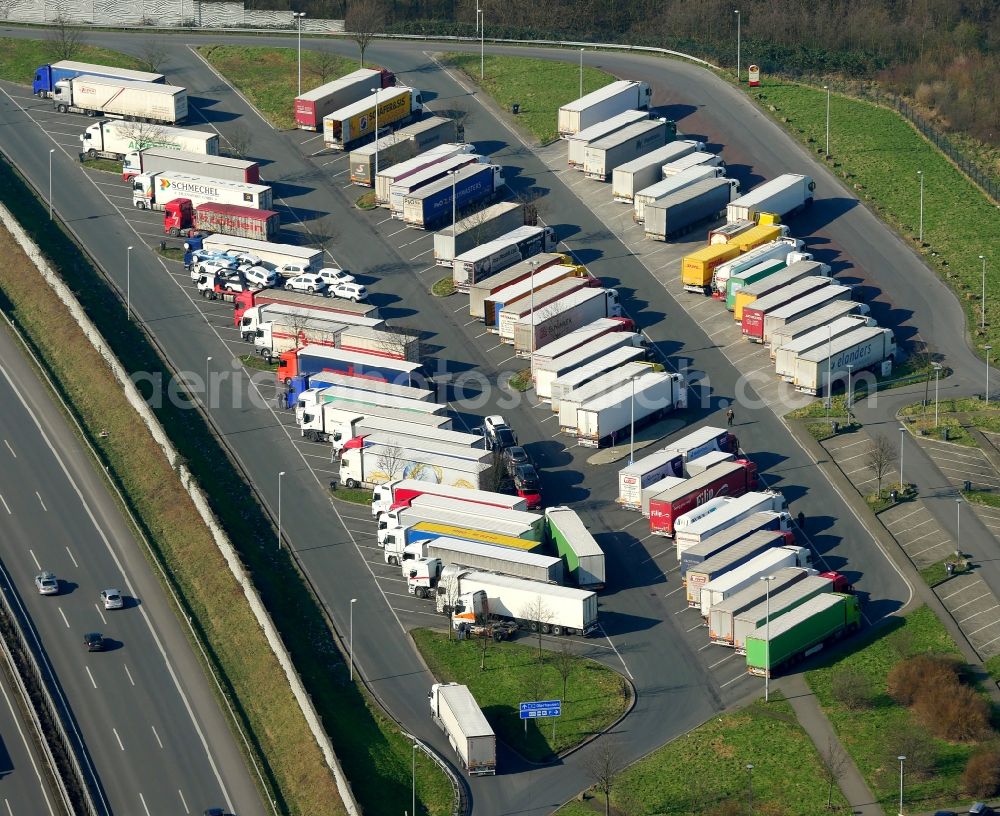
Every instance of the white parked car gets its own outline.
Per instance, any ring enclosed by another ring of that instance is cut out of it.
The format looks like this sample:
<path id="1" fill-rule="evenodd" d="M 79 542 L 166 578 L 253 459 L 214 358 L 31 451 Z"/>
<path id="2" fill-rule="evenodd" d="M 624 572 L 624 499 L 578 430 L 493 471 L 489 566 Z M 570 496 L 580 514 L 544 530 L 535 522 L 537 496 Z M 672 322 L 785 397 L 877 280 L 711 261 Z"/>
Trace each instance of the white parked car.
<path id="1" fill-rule="evenodd" d="M 353 283 L 341 283 L 334 286 L 330 290 L 332 295 L 339 298 L 349 299 L 354 302 L 358 302 L 367 298 L 367 291 L 364 285 Z"/>
<path id="2" fill-rule="evenodd" d="M 225 254 L 234 259 L 241 265 L 258 266 L 262 264 L 262 259 L 251 252 L 247 252 L 238 250 L 227 250 Z"/>
<path id="3" fill-rule="evenodd" d="M 238 266 L 235 259 L 220 257 L 200 262 L 192 266 L 191 275 L 193 280 L 197 280 L 197 276 L 203 274 L 214 275 L 237 271 Z"/>
<path id="4" fill-rule="evenodd" d="M 201 275 L 197 283 L 197 288 L 203 297 L 214 298 L 214 294 L 216 285 L 223 291 L 236 293 L 246 291 L 247 287 L 238 277 L 231 277 L 207 275 Z"/>
<path id="5" fill-rule="evenodd" d="M 277 267 L 278 274 L 284 277 L 293 277 L 311 273 L 310 265 L 302 262 L 289 262 Z"/>
<path id="6" fill-rule="evenodd" d="M 355 282 L 354 276 L 347 273 L 340 269 L 332 267 L 328 267 L 320 270 L 317 274 L 327 282 L 328 286 L 334 286 L 343 283 L 351 283 Z"/>
<path id="7" fill-rule="evenodd" d="M 316 274 L 310 273 L 296 276 L 286 281 L 284 288 L 288 290 L 322 293 L 326 291 L 327 285 L 325 281 Z"/>
<path id="8" fill-rule="evenodd" d="M 278 281 L 277 273 L 258 265 L 254 265 L 243 271 L 244 278 L 249 286 L 257 288 L 266 288 L 275 286 Z"/>

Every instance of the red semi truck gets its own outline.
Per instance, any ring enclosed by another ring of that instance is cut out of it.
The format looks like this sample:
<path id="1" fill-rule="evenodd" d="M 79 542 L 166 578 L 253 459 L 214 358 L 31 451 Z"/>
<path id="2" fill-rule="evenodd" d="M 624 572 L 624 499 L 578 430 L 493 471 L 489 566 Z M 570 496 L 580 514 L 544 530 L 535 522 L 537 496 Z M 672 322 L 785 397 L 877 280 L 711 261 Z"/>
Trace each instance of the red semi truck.
<path id="1" fill-rule="evenodd" d="M 234 299 L 234 325 L 239 327 L 244 314 L 251 307 L 274 303 L 284 305 L 306 308 L 328 312 L 364 316 L 375 316 L 378 310 L 377 306 L 352 301 L 340 298 L 325 297 L 321 295 L 277 289 L 264 289 L 254 292 L 242 292 Z"/>
<path id="2" fill-rule="evenodd" d="M 391 510 L 395 510 L 409 505 L 413 498 L 426 494 L 444 497 L 512 510 L 525 511 L 528 506 L 523 498 L 493 492 L 450 486 L 414 479 L 403 479 L 375 486 L 372 503 L 372 516 Z"/>
<path id="3" fill-rule="evenodd" d="M 739 496 L 756 488 L 758 481 L 756 464 L 744 458 L 729 462 L 720 463 L 652 498 L 649 505 L 650 528 L 652 533 L 664 536 L 673 536 L 675 519 L 711 499 L 721 496 Z"/>
<path id="4" fill-rule="evenodd" d="M 190 199 L 178 198 L 164 204 L 164 231 L 175 238 L 185 231 L 190 235 L 199 233 L 228 235 L 265 241 L 273 241 L 280 229 L 280 214 L 275 211 L 218 203 L 204 203 L 194 207 Z"/>

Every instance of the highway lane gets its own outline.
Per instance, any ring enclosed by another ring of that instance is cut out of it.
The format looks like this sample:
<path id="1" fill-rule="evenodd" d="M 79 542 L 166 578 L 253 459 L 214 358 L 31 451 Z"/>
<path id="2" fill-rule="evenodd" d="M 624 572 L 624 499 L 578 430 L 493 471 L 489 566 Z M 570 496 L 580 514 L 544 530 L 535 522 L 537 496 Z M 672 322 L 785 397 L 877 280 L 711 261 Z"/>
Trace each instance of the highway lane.
<path id="1" fill-rule="evenodd" d="M 0 389 L 6 409 L 0 415 L 0 454 L 5 462 L 0 477 L 5 534 L 4 561 L 35 626 L 99 777 L 106 812 L 128 814 L 168 814 L 200 812 L 208 807 L 224 805 L 241 814 L 265 814 L 229 728 L 183 632 L 135 538 L 80 443 L 10 335 L 0 331 Z M 52 570 L 60 580 L 60 595 L 42 597 L 36 592 L 32 578 L 42 569 Z M 123 590 L 127 608 L 108 612 L 99 604 L 99 591 L 112 586 Z M 109 651 L 91 654 L 82 647 L 83 632 L 100 631 L 109 639 Z"/>
<path id="2" fill-rule="evenodd" d="M 6 667 L 0 674 L 0 757 L 0 805 L 9 816 L 29 816 L 33 814 L 55 816 L 61 812 L 60 799 L 50 783 L 50 777 L 37 746 L 34 728 L 22 713 L 20 697 L 9 680 Z"/>
<path id="3" fill-rule="evenodd" d="M 639 752 L 684 729 L 681 718 L 690 715 L 693 724 L 719 705 L 719 688 L 707 680 L 692 648 L 683 640 L 684 630 L 658 596 L 667 594 L 650 591 L 650 581 L 663 581 L 663 570 L 657 565 L 655 540 L 646 547 L 627 535 L 611 536 L 615 529 L 624 526 L 602 502 L 613 495 L 614 469 L 597 472 L 576 459 L 577 451 L 566 451 L 526 409 L 506 412 L 514 419 L 520 433 L 548 458 L 546 464 L 567 466 L 549 475 L 545 484 L 552 498 L 584 501 L 583 510 L 598 528 L 607 530 L 609 550 L 621 559 L 617 578 L 625 578 L 625 587 L 602 598 L 602 611 L 609 622 L 617 622 L 611 632 L 641 690 L 640 705 L 651 705 L 627 722 L 630 749 Z M 308 517 L 309 511 L 327 512 L 325 499 L 313 488 L 308 488 L 311 475 L 304 470 L 302 457 L 281 458 L 267 443 L 284 433 L 275 427 L 259 424 L 260 416 L 242 409 L 237 417 L 231 412 L 216 412 L 216 418 L 253 472 L 263 474 L 257 482 L 274 506 L 276 473 L 288 460 L 300 469 L 287 475 L 284 484 L 286 531 L 296 548 L 308 550 L 309 565 L 321 576 L 321 591 L 344 632 L 350 593 L 356 592 L 359 564 L 351 557 L 334 558 L 331 551 L 353 540 L 345 533 L 324 537 L 319 550 L 314 522 L 299 523 L 300 516 Z M 893 572 L 872 553 L 862 524 L 843 513 L 830 512 L 837 502 L 829 497 L 829 487 L 811 473 L 808 460 L 794 448 L 773 415 L 761 411 L 755 425 L 739 428 L 745 447 L 750 451 L 772 450 L 776 453 L 762 463 L 770 467 L 782 459 L 788 485 L 779 484 L 793 500 L 805 495 L 802 506 L 809 516 L 828 518 L 837 516 L 820 548 L 846 547 L 847 563 L 865 572 L 865 580 L 883 588 L 879 604 L 869 610 L 879 615 L 895 608 L 907 593 Z M 377 603 L 367 609 L 359 607 L 355 626 L 363 617 L 366 630 L 357 629 L 356 653 L 364 670 L 407 725 L 427 720 L 420 688 L 427 678 L 419 667 L 411 674 L 414 661 L 407 660 L 408 644 L 395 633 Z M 655 282 L 644 271 L 622 256 L 621 244 L 559 183 L 553 180 L 549 199 L 542 199 L 543 216 L 559 224 L 580 225 L 577 242 L 570 236 L 570 247 L 591 251 L 593 272 L 617 279 L 628 293 L 635 292 L 660 304 Z M 413 316 L 403 312 L 404 307 L 421 313 L 429 303 L 424 285 L 414 283 L 418 278 L 406 270 L 407 262 L 421 251 L 420 244 L 404 256 L 389 234 L 376 230 L 378 218 L 372 215 L 352 232 L 352 241 L 335 244 L 334 255 L 353 270 L 377 270 L 401 305 L 390 304 L 404 320 Z M 133 294 L 142 316 L 156 326 L 171 353 L 184 360 L 189 371 L 201 371 L 206 355 L 227 348 L 215 332 L 186 319 L 193 304 L 183 303 L 183 311 L 165 308 L 164 274 L 133 253 L 133 282 L 139 270 L 156 278 L 143 278 L 143 292 Z M 697 368 L 709 375 L 715 395 L 733 395 L 736 376 L 730 366 L 706 342 L 695 322 L 676 312 L 670 314 L 670 330 L 664 325 L 666 317 L 647 308 L 647 321 L 640 306 L 636 313 L 656 341 L 668 352 L 706 346 L 704 354 L 689 353 Z M 496 144 L 498 134 L 507 135 L 487 113 L 474 109 L 466 128 L 470 139 L 492 141 L 493 153 L 520 178 L 546 179 L 552 174 L 525 149 Z M 265 178 L 313 181 L 319 174 L 287 150 L 287 139 L 305 141 L 302 133 L 286 137 L 255 127 L 253 152 L 279 158 L 265 169 Z M 375 58 L 420 79 L 419 86 L 436 92 L 441 105 L 466 96 L 448 77 L 441 75 L 417 49 L 394 49 Z M 436 305 L 427 306 L 444 319 L 437 321 L 441 344 L 462 363 L 473 363 L 487 372 L 494 371 L 504 358 L 490 355 L 458 320 Z M 509 793 L 528 803 L 542 789 L 552 799 L 585 783 L 577 765 L 570 762 L 554 788 L 544 771 L 521 774 Z M 321 176 L 320 193 L 288 196 L 302 210 L 331 213 L 338 202 L 341 223 L 356 224 L 344 206 L 346 194 L 337 191 L 335 183 Z M 183 75 L 185 84 L 206 95 L 205 77 L 177 51 L 174 58 L 178 73 Z M 218 91 L 211 110 L 247 112 L 241 101 L 223 87 Z M 106 239 L 95 251 L 109 261 L 108 268 L 120 272 L 120 249 Z M 325 228 L 339 219 L 329 216 L 309 222 L 319 232 L 331 232 Z M 239 428 L 256 430 L 252 444 L 240 438 Z M 476 783 L 477 804 L 490 795 Z M 281 144 L 285 149 L 268 153 L 272 143 Z M 417 678 L 409 683 L 400 680 L 401 674 Z M 38 178 L 44 178 L 44 171 L 36 160 Z M 461 356 L 450 350 L 463 346 Z M 659 718 L 642 715 L 657 711 Z M 336 565 L 333 574 L 323 569 Z M 30 164 L 30 150 L 23 157 Z M 707 405 L 714 411 L 717 400 Z"/>

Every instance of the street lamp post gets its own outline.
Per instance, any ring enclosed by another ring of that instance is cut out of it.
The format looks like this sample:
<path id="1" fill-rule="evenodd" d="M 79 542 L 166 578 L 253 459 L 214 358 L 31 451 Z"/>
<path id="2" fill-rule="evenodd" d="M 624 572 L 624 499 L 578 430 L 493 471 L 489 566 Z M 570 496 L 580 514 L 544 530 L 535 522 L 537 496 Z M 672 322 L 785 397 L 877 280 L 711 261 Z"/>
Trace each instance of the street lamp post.
<path id="1" fill-rule="evenodd" d="M 534 312 L 534 277 L 538 264 L 537 260 L 529 262 L 530 272 L 530 302 L 529 306 L 530 314 L 529 320 L 530 336 L 529 350 L 532 357 L 535 349 L 535 335 Z"/>
<path id="2" fill-rule="evenodd" d="M 903 811 L 903 769 L 906 756 L 900 754 L 897 758 L 900 764 L 899 791 L 899 816 L 904 816 Z"/>
<path id="3" fill-rule="evenodd" d="M 733 10 L 737 18 L 737 81 L 741 82 L 741 19 L 739 10 Z"/>
<path id="4" fill-rule="evenodd" d="M 924 197 L 924 178 L 922 170 L 917 171 L 920 185 L 919 194 L 919 219 L 918 238 L 921 243 L 923 243 L 923 211 L 924 207 L 923 203 Z"/>
<path id="5" fill-rule="evenodd" d="M 477 0 L 476 11 L 476 32 L 478 35 L 479 31 L 480 20 L 481 8 L 479 2 L 479 0 Z"/>
<path id="6" fill-rule="evenodd" d="M 579 51 L 579 96 L 582 97 L 583 95 L 583 56 L 584 50 L 582 47 Z"/>
<path id="7" fill-rule="evenodd" d="M 484 77 L 484 39 L 485 17 L 485 11 L 483 8 L 480 12 L 480 26 L 479 24 L 480 32 L 481 54 L 481 81 Z"/>
<path id="8" fill-rule="evenodd" d="M 133 246 L 127 246 L 127 266 L 126 289 L 126 303 L 128 320 L 131 320 L 130 297 L 130 257 Z"/>
<path id="9" fill-rule="evenodd" d="M 277 541 L 278 549 L 280 550 L 282 546 L 281 533 L 281 500 L 282 478 L 286 473 L 282 471 L 278 473 L 278 520 Z"/>
<path id="10" fill-rule="evenodd" d="M 353 683 L 354 669 L 353 646 L 353 612 L 354 606 L 357 601 L 356 597 L 350 600 L 350 637 L 349 641 L 350 651 L 350 678 Z"/>
<path id="11" fill-rule="evenodd" d="M 900 427 L 900 445 L 899 449 L 900 465 L 900 475 L 899 477 L 900 491 L 902 491 L 904 487 L 903 476 L 903 465 L 904 445 L 905 435 L 906 431 L 904 427 Z"/>
<path id="12" fill-rule="evenodd" d="M 956 506 L 956 552 L 961 554 L 960 531 L 960 525 L 961 515 L 960 513 L 962 501 L 961 496 L 955 498 Z"/>
<path id="13" fill-rule="evenodd" d="M 301 20 L 306 16 L 306 12 L 292 12 L 297 24 L 298 57 L 297 61 L 298 73 L 298 95 L 301 95 L 301 80 L 302 76 L 301 63 Z"/>
<path id="14" fill-rule="evenodd" d="M 753 812 L 753 793 L 752 772 L 754 767 L 753 764 L 747 763 L 746 768 L 748 771 L 749 778 L 748 795 L 749 806 L 748 811 L 751 816 Z"/>
<path id="15" fill-rule="evenodd" d="M 978 255 L 982 263 L 982 291 L 981 314 L 981 328 L 985 328 L 986 302 L 986 259 L 984 255 Z"/>
<path id="16" fill-rule="evenodd" d="M 847 384 L 848 388 L 847 399 L 847 418 L 849 425 L 851 421 L 851 416 L 853 396 L 853 387 L 852 374 L 853 364 L 847 364 L 848 376 L 848 380 Z"/>
<path id="17" fill-rule="evenodd" d="M 993 346 L 987 343 L 984 347 L 986 352 L 985 393 L 985 401 L 988 406 L 990 396 L 989 385 L 989 377 L 990 369 L 989 364 L 990 352 Z"/>
<path id="18" fill-rule="evenodd" d="M 205 385 L 205 395 L 204 404 L 207 410 L 209 406 L 210 400 L 210 365 L 212 360 L 212 356 L 208 356 L 206 359 L 205 374 L 206 372 Z"/>
<path id="19" fill-rule="evenodd" d="M 828 85 L 824 85 L 824 89 L 826 90 L 826 147 L 825 154 L 826 158 L 830 158 L 830 89 Z"/>
<path id="20" fill-rule="evenodd" d="M 770 672 L 769 649 L 770 644 L 769 633 L 770 616 L 769 611 L 769 601 L 770 583 L 776 576 L 770 575 L 761 577 L 761 580 L 765 582 L 765 675 L 765 703 L 769 702 L 769 676 Z"/>
<path id="21" fill-rule="evenodd" d="M 829 425 L 829 416 L 832 403 L 832 327 L 828 325 L 827 371 L 826 390 L 825 400 L 826 408 L 826 416 L 827 422 Z"/>
<path id="22" fill-rule="evenodd" d="M 635 399 L 635 384 L 636 376 L 630 377 L 631 387 L 631 403 L 630 426 L 629 466 L 631 466 L 634 461 L 634 417 Z"/>
<path id="23" fill-rule="evenodd" d="M 939 391 L 939 375 L 941 368 L 941 364 L 937 363 L 932 363 L 935 374 L 935 421 L 934 425 L 935 429 L 938 427 L 939 409 L 939 401 L 938 397 Z"/>
<path id="24" fill-rule="evenodd" d="M 379 170 L 378 159 L 378 141 L 379 137 L 378 114 L 378 93 L 380 89 L 376 88 L 377 89 L 370 89 L 375 98 L 375 107 L 374 122 L 375 128 L 374 132 L 375 140 L 374 161 L 375 177 L 377 178 Z"/>
<path id="25" fill-rule="evenodd" d="M 411 813 L 416 816 L 416 793 L 415 770 L 415 757 L 418 746 L 417 742 L 415 740 L 412 745 L 411 756 L 411 772 L 412 790 Z"/>
<path id="26" fill-rule="evenodd" d="M 53 219 L 52 192 L 52 156 L 56 149 L 53 148 L 49 150 L 49 193 L 48 197 L 50 222 Z"/>

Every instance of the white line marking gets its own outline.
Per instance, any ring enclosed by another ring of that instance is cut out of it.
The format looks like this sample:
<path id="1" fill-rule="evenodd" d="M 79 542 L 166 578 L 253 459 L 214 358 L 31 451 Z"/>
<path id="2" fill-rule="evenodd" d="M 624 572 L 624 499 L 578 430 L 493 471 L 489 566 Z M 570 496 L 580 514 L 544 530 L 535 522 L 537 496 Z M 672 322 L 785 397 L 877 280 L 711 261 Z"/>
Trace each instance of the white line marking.
<path id="1" fill-rule="evenodd" d="M 189 809 L 182 791 L 178 788 L 178 794 L 180 798 L 186 814 L 191 814 Z"/>
<path id="2" fill-rule="evenodd" d="M 12 513 L 3 496 L 0 493 L 0 502 L 2 502 L 4 507 L 8 513 L 8 514 L 12 515 Z"/>
<path id="3" fill-rule="evenodd" d="M 43 777 L 35 760 L 33 751 L 21 724 L 21 715 L 19 710 L 16 714 L 11 700 L 4 687 L 0 684 L 0 692 L 3 696 L 24 746 L 39 783 L 39 787 L 45 800 L 50 816 L 56 816 L 49 798 L 47 784 L 42 783 Z M 13 811 L 8 800 L 4 799 L 9 815 L 13 816 Z"/>
<path id="4" fill-rule="evenodd" d="M 85 669 L 91 681 L 93 688 L 97 688 L 96 682 L 89 668 L 89 666 L 85 666 Z"/>
<path id="5" fill-rule="evenodd" d="M 123 664 L 123 667 L 128 678 L 130 682 L 133 687 L 136 685 L 134 680 L 128 668 L 127 664 Z"/>
<path id="6" fill-rule="evenodd" d="M 95 603 L 95 607 L 105 626 L 107 626 L 107 621 L 99 604 Z"/>
<path id="7" fill-rule="evenodd" d="M 963 603 L 951 610 L 950 611 L 952 615 L 960 609 L 983 598 L 990 596 L 991 594 L 990 592 L 986 592 L 969 601 Z"/>
<path id="8" fill-rule="evenodd" d="M 32 549 L 29 549 L 29 552 L 37 570 L 41 571 L 41 567 L 37 558 L 35 554 Z"/>
<path id="9" fill-rule="evenodd" d="M 634 680 L 634 677 L 626 665 L 624 660 L 605 631 L 603 625 L 599 624 L 602 633 L 615 653 L 618 657 L 623 667 L 631 680 Z"/>
<path id="10" fill-rule="evenodd" d="M 969 589 L 979 583 L 983 583 L 978 579 L 977 580 L 968 585 L 964 586 L 953 592 L 945 596 L 940 596 L 940 599 L 942 602 L 955 595 L 965 591 Z"/>
<path id="11" fill-rule="evenodd" d="M 113 727 L 112 729 L 116 739 L 121 749 L 124 753 L 124 747 L 121 739 L 119 733 L 118 735 L 117 729 Z"/>
<path id="12" fill-rule="evenodd" d="M 60 614 L 67 628 L 71 628 L 68 620 L 62 608 L 61 607 L 57 607 Z"/>
<path id="13" fill-rule="evenodd" d="M 720 688 L 723 688 L 745 677 L 749 676 L 749 672 L 743 672 L 730 680 L 725 682 L 720 685 Z"/>
<path id="14" fill-rule="evenodd" d="M 163 749 L 164 747 L 162 742 L 155 727 L 151 725 L 151 729 L 156 740 L 160 748 Z"/>
<path id="15" fill-rule="evenodd" d="M 4 443 L 14 458 L 17 458 L 16 452 L 14 451 L 9 442 L 5 438 Z"/>
<path id="16" fill-rule="evenodd" d="M 73 563 L 76 568 L 79 568 L 79 565 L 76 560 L 68 546 L 65 547 L 65 548 L 69 556 Z"/>
<path id="17" fill-rule="evenodd" d="M 980 611 L 958 621 L 956 622 L 960 625 L 973 618 L 999 608 L 1000 608 L 1000 604 L 994 604 L 994 605 L 984 610 Z"/>
<path id="18" fill-rule="evenodd" d="M 140 791 L 139 795 L 143 808 L 147 816 L 151 816 L 150 812 L 146 804 L 143 794 Z"/>
<path id="19" fill-rule="evenodd" d="M 43 510 L 43 511 L 47 512 L 47 508 L 43 500 L 38 491 L 35 491 L 37 497 L 40 503 Z"/>

